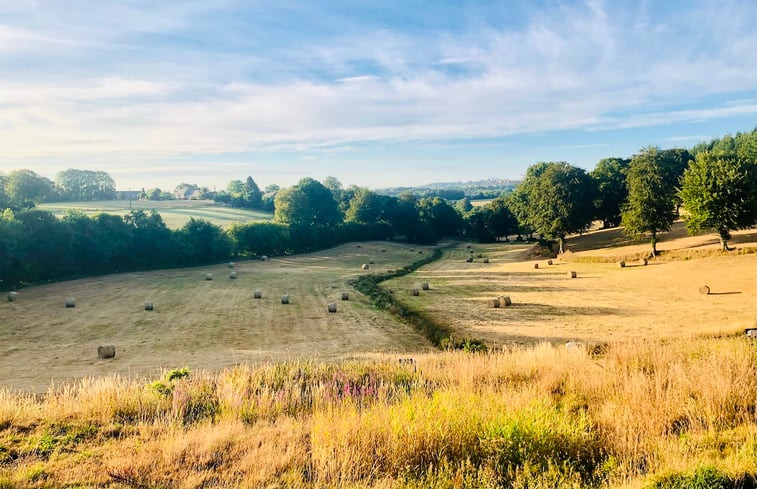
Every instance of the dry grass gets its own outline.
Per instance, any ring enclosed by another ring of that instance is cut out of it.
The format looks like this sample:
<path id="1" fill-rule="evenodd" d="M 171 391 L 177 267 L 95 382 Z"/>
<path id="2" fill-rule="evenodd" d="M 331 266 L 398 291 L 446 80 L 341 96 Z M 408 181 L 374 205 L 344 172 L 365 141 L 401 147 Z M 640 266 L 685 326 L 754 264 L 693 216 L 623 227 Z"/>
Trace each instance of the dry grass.
<path id="1" fill-rule="evenodd" d="M 18 301 L 0 303 L 0 385 L 44 391 L 50 382 L 99 375 L 155 375 L 160 369 L 187 366 L 193 369 L 218 369 L 239 363 L 304 358 L 338 359 L 366 353 L 426 351 L 431 346 L 422 336 L 384 311 L 376 310 L 365 297 L 353 290 L 349 301 L 340 302 L 338 314 L 328 314 L 326 304 L 339 300 L 351 279 L 375 271 L 359 271 L 359 265 L 376 255 L 376 270 L 395 269 L 415 262 L 419 257 L 406 246 L 382 242 L 364 244 L 361 249 L 346 245 L 321 252 L 261 261 L 235 262 L 236 280 L 217 280 L 228 273 L 227 263 L 205 267 L 103 276 L 24 289 Z M 114 361 L 97 360 L 97 345 L 116 344 L 118 352 Z M 78 298 L 76 307 L 68 310 L 62 306 L 68 295 Z M 144 302 L 147 297 L 158 306 L 151 312 L 144 312 Z M 281 294 L 290 294 L 292 300 L 288 307 L 280 307 Z M 255 288 L 264 291 L 262 300 L 252 300 Z M 214 273 L 216 280 L 205 281 L 205 271 Z"/>
<path id="2" fill-rule="evenodd" d="M 600 358 L 584 350 L 545 345 L 488 355 L 449 353 L 415 356 L 415 365 L 400 364 L 388 357 L 378 357 L 372 362 L 323 363 L 313 362 L 236 367 L 217 374 L 194 374 L 154 383 L 110 377 L 55 388 L 39 398 L 0 390 L 0 484 L 36 487 L 82 486 L 146 487 L 648 487 L 663 474 L 688 473 L 707 465 L 725 478 L 757 473 L 757 432 L 755 414 L 757 395 L 756 344 L 742 338 L 714 338 L 682 341 L 637 342 L 611 346 Z"/>

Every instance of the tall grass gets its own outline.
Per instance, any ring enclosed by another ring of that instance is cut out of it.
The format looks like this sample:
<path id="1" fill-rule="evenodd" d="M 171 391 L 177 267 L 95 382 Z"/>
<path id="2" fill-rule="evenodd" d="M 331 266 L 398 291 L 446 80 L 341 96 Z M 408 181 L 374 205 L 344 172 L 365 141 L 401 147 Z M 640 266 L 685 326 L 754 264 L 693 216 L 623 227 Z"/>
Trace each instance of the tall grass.
<path id="1" fill-rule="evenodd" d="M 172 372 L 158 381 L 106 377 L 53 388 L 40 397 L 0 390 L 0 487 L 405 487 L 622 488 L 749 487 L 757 473 L 757 346 L 741 338 L 712 338 L 661 343 L 614 344 L 601 353 L 543 345 L 501 353 L 475 354 L 448 352 L 416 357 L 414 363 L 398 363 L 391 359 L 334 363 L 304 362 L 236 367 L 216 374 Z"/>

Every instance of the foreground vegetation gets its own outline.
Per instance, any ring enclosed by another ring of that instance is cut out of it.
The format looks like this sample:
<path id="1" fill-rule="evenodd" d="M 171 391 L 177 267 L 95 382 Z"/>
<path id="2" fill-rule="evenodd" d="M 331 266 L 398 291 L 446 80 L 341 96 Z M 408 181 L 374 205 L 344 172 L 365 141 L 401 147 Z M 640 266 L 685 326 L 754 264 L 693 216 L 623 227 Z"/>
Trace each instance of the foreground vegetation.
<path id="1" fill-rule="evenodd" d="M 757 347 L 744 338 L 714 338 L 664 343 L 636 343 L 589 349 L 543 346 L 489 354 L 447 353 L 417 357 L 412 363 L 389 359 L 331 364 L 309 362 L 237 367 L 214 375 L 175 370 L 152 382 L 113 377 L 85 380 L 73 386 L 56 386 L 41 398 L 0 390 L 0 487 L 550 487 L 749 487 L 757 474 L 757 427 L 754 422 L 757 394 Z"/>

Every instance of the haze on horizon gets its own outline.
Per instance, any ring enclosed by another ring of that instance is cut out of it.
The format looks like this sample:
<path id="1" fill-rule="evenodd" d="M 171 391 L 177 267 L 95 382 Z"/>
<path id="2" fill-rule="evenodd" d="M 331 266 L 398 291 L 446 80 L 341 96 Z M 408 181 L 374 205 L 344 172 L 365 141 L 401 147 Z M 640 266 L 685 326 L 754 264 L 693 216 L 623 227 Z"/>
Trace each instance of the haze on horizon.
<path id="1" fill-rule="evenodd" d="M 331 174 L 346 184 L 380 187 L 490 178 L 518 178 L 535 161 L 565 160 L 590 170 L 602 157 L 629 156 L 648 145 L 688 147 L 703 140 L 757 126 L 757 4 L 752 0 L 700 2 L 563 2 L 388 2 L 315 1 L 311 2 L 163 1 L 56 2 L 0 2 L 0 173 L 26 167 L 50 178 L 66 167 L 109 171 L 121 189 L 159 186 L 170 190 L 181 181 L 222 188 L 231 180 L 252 175 L 260 185 L 290 185 L 306 175 L 319 179 Z"/>

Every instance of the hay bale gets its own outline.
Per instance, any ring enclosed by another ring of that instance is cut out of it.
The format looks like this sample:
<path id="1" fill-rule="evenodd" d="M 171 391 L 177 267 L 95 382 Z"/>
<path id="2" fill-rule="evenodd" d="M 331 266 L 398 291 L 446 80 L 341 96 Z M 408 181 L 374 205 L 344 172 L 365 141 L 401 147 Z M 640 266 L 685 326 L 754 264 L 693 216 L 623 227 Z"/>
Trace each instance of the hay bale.
<path id="1" fill-rule="evenodd" d="M 341 295 L 341 299 L 342 301 L 346 301 L 349 300 L 349 294 L 346 292 L 342 292 Z"/>
<path id="2" fill-rule="evenodd" d="M 622 261 L 617 262 L 617 266 L 620 268 L 624 268 L 626 265 L 625 261 L 621 260 Z"/>
<path id="3" fill-rule="evenodd" d="M 362 247 L 359 243 L 356 247 L 359 249 L 362 248 Z"/>
<path id="4" fill-rule="evenodd" d="M 115 357 L 115 345 L 104 345 L 102 346 L 98 346 L 97 351 L 98 358 L 103 359 L 111 358 Z"/>
<path id="5" fill-rule="evenodd" d="M 424 254 L 424 250 L 420 250 L 419 249 L 418 254 Z"/>
<path id="6" fill-rule="evenodd" d="M 477 258 L 483 258 L 483 254 L 479 253 L 477 256 Z"/>
<path id="7" fill-rule="evenodd" d="M 65 301 L 65 307 L 68 308 L 72 308 L 76 306 L 76 302 L 75 298 L 67 298 Z"/>
<path id="8" fill-rule="evenodd" d="M 231 271 L 229 275 L 229 278 L 232 279 L 232 280 L 237 278 L 237 272 L 235 271 Z"/>
<path id="9" fill-rule="evenodd" d="M 233 262 L 229 262 L 228 264 L 228 268 L 233 268 L 235 267 L 235 263 Z"/>
<path id="10" fill-rule="evenodd" d="M 470 256 L 464 260 L 468 263 L 472 263 L 473 262 L 473 258 L 474 257 Z"/>
<path id="11" fill-rule="evenodd" d="M 419 296 L 420 294 L 420 290 L 417 288 L 412 288 L 411 291 L 412 296 Z"/>
<path id="12" fill-rule="evenodd" d="M 574 341 L 569 341 L 565 343 L 565 348 L 568 349 L 575 349 L 573 350 L 581 349 L 585 346 L 582 342 Z"/>
<path id="13" fill-rule="evenodd" d="M 261 258 L 262 261 L 266 261 L 270 258 L 268 256 L 264 255 L 262 255 Z"/>
<path id="14" fill-rule="evenodd" d="M 757 328 L 749 328 L 745 329 L 745 335 L 752 338 L 757 338 Z"/>
<path id="15" fill-rule="evenodd" d="M 430 290 L 430 287 L 428 282 L 423 282 L 421 285 L 422 290 Z"/>
<path id="16" fill-rule="evenodd" d="M 281 296 L 281 304 L 289 304 L 289 302 L 290 298 L 288 294 L 285 294 Z"/>
<path id="17" fill-rule="evenodd" d="M 368 270 L 369 268 L 369 264 L 362 264 L 361 269 L 364 270 Z"/>
<path id="18" fill-rule="evenodd" d="M 489 258 L 484 258 L 483 261 L 483 263 L 489 263 Z"/>
<path id="19" fill-rule="evenodd" d="M 12 291 L 8 293 L 7 298 L 8 301 L 11 302 L 15 301 L 17 297 L 17 292 L 13 291 Z"/>
<path id="20" fill-rule="evenodd" d="M 710 286 L 705 285 L 699 288 L 699 293 L 703 295 L 709 295 L 711 291 L 709 287 Z"/>
<path id="21" fill-rule="evenodd" d="M 209 281 L 212 280 L 213 280 L 213 274 L 211 273 L 206 273 L 205 276 L 205 280 Z"/>
<path id="22" fill-rule="evenodd" d="M 382 248 L 380 251 L 383 253 L 387 252 L 386 251 L 386 249 Z"/>
<path id="23" fill-rule="evenodd" d="M 487 302 L 490 308 L 500 308 L 500 303 L 499 299 L 492 299 L 488 301 Z"/>
<path id="24" fill-rule="evenodd" d="M 553 266 L 553 259 L 552 261 L 551 259 L 547 261 L 547 265 L 551 266 L 552 264 Z"/>
<path id="25" fill-rule="evenodd" d="M 497 300 L 499 301 L 499 307 L 502 308 L 507 307 L 512 305 L 511 297 L 507 296 L 499 296 Z"/>
<path id="26" fill-rule="evenodd" d="M 538 263 L 534 263 L 533 268 L 535 269 L 539 269 L 539 265 Z"/>
<path id="27" fill-rule="evenodd" d="M 327 305 L 327 309 L 329 313 L 336 313 L 337 311 L 337 304 L 335 303 L 330 303 Z"/>
<path id="28" fill-rule="evenodd" d="M 414 248 L 410 248 L 410 252 L 414 252 L 416 250 Z"/>
<path id="29" fill-rule="evenodd" d="M 149 311 L 153 311 L 154 309 L 154 305 L 153 301 L 145 301 L 144 304 L 144 310 Z"/>
<path id="30" fill-rule="evenodd" d="M 577 273 L 574 271 L 569 271 L 568 273 L 567 271 L 567 276 L 569 279 L 573 279 L 577 278 Z"/>
<path id="31" fill-rule="evenodd" d="M 254 299 L 262 299 L 262 291 L 260 290 L 254 290 L 253 295 Z"/>
<path id="32" fill-rule="evenodd" d="M 471 244 L 467 244 L 466 247 L 468 249 L 472 248 L 472 245 Z"/>
<path id="33" fill-rule="evenodd" d="M 372 259 L 370 259 L 369 262 L 369 264 L 374 264 L 374 260 Z"/>

